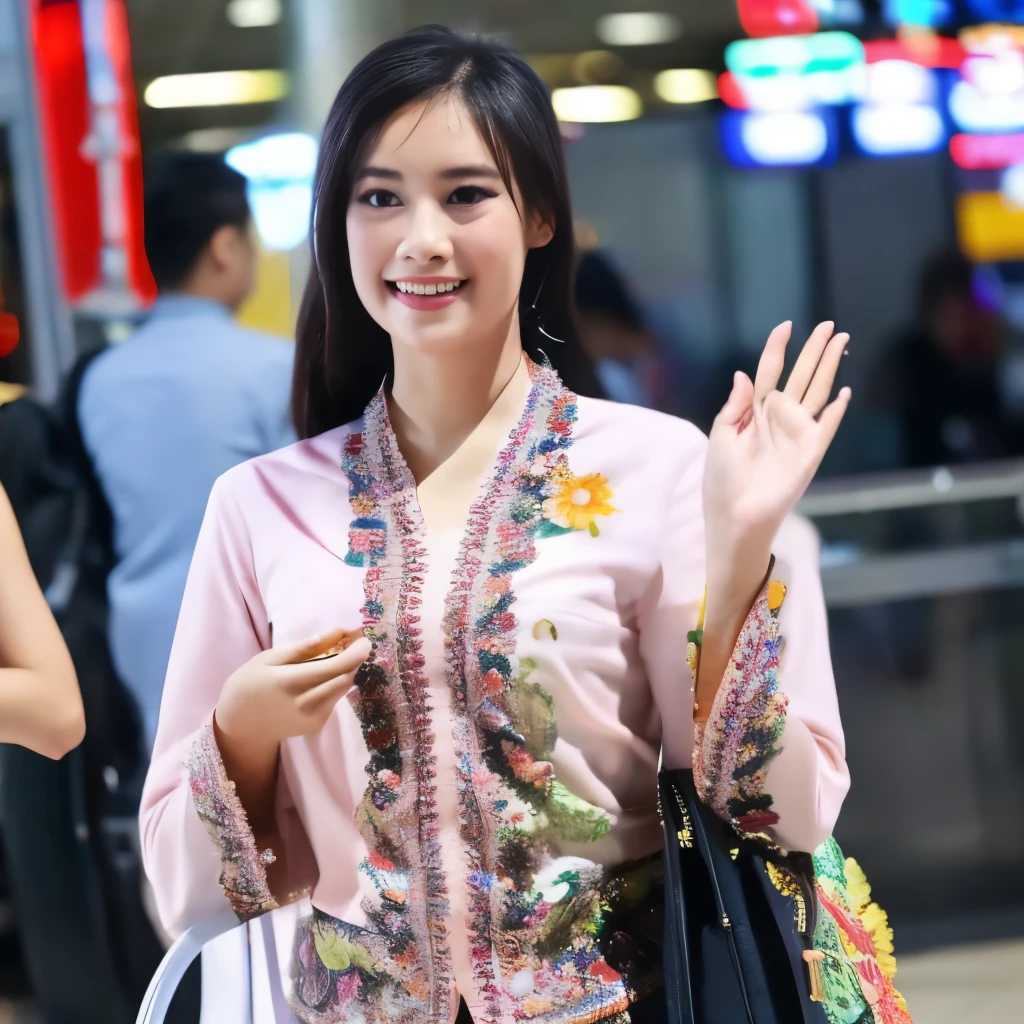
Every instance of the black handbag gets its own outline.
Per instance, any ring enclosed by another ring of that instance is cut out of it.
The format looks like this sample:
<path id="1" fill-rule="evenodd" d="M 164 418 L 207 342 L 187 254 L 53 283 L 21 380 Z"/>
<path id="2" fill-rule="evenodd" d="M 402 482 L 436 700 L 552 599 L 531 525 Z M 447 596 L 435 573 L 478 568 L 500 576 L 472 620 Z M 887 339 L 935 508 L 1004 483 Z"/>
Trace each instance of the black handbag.
<path id="1" fill-rule="evenodd" d="M 665 846 L 666 919 L 665 928 L 665 983 L 669 1024 L 828 1024 L 823 1004 L 810 998 L 815 984 L 812 944 L 817 907 L 811 856 L 773 852 L 765 843 L 739 833 L 699 801 L 691 770 L 661 770 L 658 778 Z"/>

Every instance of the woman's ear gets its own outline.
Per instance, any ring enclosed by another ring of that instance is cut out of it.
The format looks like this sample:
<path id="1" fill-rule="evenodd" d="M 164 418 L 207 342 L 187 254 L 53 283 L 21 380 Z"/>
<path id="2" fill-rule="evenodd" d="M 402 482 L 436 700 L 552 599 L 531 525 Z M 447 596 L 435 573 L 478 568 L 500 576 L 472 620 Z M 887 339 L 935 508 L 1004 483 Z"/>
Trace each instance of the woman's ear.
<path id="1" fill-rule="evenodd" d="M 554 227 L 548 216 L 538 212 L 531 215 L 526 234 L 527 248 L 540 248 L 548 244 L 554 236 Z"/>

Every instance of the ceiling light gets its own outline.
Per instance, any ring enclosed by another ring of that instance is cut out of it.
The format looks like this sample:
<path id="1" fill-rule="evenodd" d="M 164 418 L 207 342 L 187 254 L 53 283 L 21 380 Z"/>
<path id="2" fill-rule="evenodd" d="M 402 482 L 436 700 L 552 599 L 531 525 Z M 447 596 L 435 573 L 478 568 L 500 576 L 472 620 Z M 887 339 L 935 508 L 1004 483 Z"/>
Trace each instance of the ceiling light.
<path id="1" fill-rule="evenodd" d="M 613 122 L 634 119 L 642 114 L 642 102 L 637 92 L 627 87 L 604 85 L 592 85 L 571 88 L 555 89 L 552 94 L 552 103 L 557 116 L 560 120 L 579 123 L 592 122 Z"/>
<path id="2" fill-rule="evenodd" d="M 153 80 L 144 91 L 145 104 L 155 108 L 170 108 L 208 106 L 220 106 L 272 102 L 282 99 L 289 92 L 289 78 L 285 72 L 274 70 L 248 70 L 174 75 L 164 76 Z"/>
<path id="3" fill-rule="evenodd" d="M 227 20 L 233 25 L 241 28 L 270 26 L 276 24 L 280 21 L 282 10 L 280 0 L 230 0 L 225 10 Z"/>
<path id="4" fill-rule="evenodd" d="M 575 80 L 581 84 L 604 84 L 615 79 L 623 67 L 622 58 L 608 50 L 583 51 L 575 56 L 572 62 L 572 74 Z"/>
<path id="5" fill-rule="evenodd" d="M 657 74 L 654 81 L 655 92 L 665 102 L 679 104 L 697 103 L 715 99 L 718 95 L 716 76 L 710 71 L 698 69 L 668 69 Z"/>
<path id="6" fill-rule="evenodd" d="M 214 127 L 194 130 L 182 135 L 182 145 L 188 150 L 200 152 L 223 153 L 234 146 L 251 140 L 253 136 L 252 128 L 226 127 Z"/>
<path id="7" fill-rule="evenodd" d="M 614 46 L 630 46 L 662 44 L 674 41 L 682 34 L 683 28 L 680 19 L 673 15 L 659 12 L 637 12 L 606 15 L 598 19 L 595 30 L 599 39 L 607 45 Z"/>

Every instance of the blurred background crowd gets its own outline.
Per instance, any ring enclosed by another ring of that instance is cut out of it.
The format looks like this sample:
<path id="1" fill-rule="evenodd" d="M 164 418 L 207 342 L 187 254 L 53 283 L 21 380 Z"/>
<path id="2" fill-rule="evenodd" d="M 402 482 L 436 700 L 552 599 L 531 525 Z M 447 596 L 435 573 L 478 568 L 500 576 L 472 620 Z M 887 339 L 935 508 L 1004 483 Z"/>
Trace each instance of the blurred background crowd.
<path id="1" fill-rule="evenodd" d="M 579 251 L 576 293 L 583 339 L 608 397 L 682 415 L 707 430 L 737 367 L 751 371 L 770 328 L 791 318 L 800 337 L 825 318 L 853 336 L 840 383 L 853 386 L 853 406 L 802 509 L 818 526 L 835 669 L 854 784 L 836 831 L 841 845 L 861 861 L 891 919 L 907 968 L 898 980 L 920 1024 L 1019 1020 L 1024 954 L 1024 125 L 1024 0 L 45 0 L 0 0 L 0 468 L 37 574 L 75 655 L 89 722 L 86 743 L 59 763 L 16 748 L 0 748 L 0 1001 L 0 1021 L 130 1021 L 162 951 L 140 884 L 135 818 L 173 618 L 212 473 L 287 442 L 288 343 L 308 269 L 308 224 L 319 127 L 342 77 L 377 41 L 426 22 L 499 36 L 521 51 L 552 91 L 572 179 Z M 188 433 L 208 439 L 203 458 L 180 464 Z M 162 365 L 161 389 L 138 383 Z"/>

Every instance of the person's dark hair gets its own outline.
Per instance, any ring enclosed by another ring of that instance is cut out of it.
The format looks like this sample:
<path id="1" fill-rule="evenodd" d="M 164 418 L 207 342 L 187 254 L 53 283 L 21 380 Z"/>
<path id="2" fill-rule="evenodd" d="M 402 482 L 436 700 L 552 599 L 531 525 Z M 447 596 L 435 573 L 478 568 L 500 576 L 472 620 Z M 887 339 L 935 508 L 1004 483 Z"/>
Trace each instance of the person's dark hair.
<path id="1" fill-rule="evenodd" d="M 623 277 L 608 258 L 600 251 L 590 250 L 580 257 L 576 274 L 574 292 L 576 310 L 583 315 L 590 314 L 607 316 L 628 329 L 642 330 L 644 325 L 640 309 L 630 293 Z"/>
<path id="2" fill-rule="evenodd" d="M 146 254 L 157 286 L 161 291 L 179 288 L 184 283 L 216 231 L 225 226 L 234 226 L 244 231 L 250 219 L 246 178 L 227 165 L 219 155 L 184 151 L 166 151 L 155 155 L 147 164 L 144 175 L 144 233 Z"/>
<path id="3" fill-rule="evenodd" d="M 520 310 L 524 348 L 537 359 L 543 350 L 568 387 L 581 394 L 600 394 L 593 370 L 578 340 L 572 313 L 573 230 L 566 169 L 559 130 L 545 85 L 521 58 L 501 44 L 431 26 L 413 31 L 377 47 L 355 67 L 340 89 L 325 124 L 315 179 L 311 237 L 313 264 L 298 317 L 292 403 L 293 418 L 298 435 L 306 438 L 358 418 L 394 365 L 390 338 L 362 306 L 351 275 L 346 230 L 346 213 L 358 161 L 391 116 L 410 103 L 447 94 L 457 97 L 471 111 L 510 192 L 515 181 L 528 214 L 537 211 L 549 218 L 555 233 L 548 245 L 528 252 L 521 291 Z M 535 302 L 541 325 L 564 344 L 543 337 L 530 307 Z"/>

